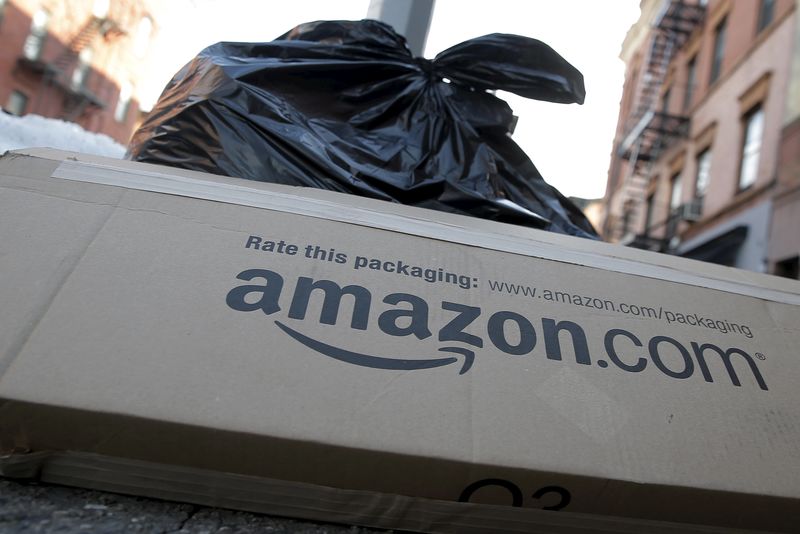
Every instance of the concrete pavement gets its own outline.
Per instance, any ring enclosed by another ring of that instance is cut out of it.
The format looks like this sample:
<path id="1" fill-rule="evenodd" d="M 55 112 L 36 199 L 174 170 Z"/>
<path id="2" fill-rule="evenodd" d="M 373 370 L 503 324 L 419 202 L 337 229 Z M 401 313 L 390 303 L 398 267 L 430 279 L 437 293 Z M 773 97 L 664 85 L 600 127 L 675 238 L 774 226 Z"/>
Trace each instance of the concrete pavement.
<path id="1" fill-rule="evenodd" d="M 95 491 L 4 479 L 0 479 L 0 533 L 124 533 L 173 534 L 204 533 L 209 534 L 290 533 L 313 534 L 375 534 L 387 532 L 357 527 L 315 523 L 234 511 L 127 496 Z"/>

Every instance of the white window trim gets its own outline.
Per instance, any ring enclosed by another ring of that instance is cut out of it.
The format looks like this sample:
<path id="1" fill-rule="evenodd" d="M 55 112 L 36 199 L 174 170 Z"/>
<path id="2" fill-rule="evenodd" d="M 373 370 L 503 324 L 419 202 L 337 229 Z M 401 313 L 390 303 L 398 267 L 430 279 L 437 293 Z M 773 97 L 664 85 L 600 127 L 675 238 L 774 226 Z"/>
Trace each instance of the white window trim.
<path id="1" fill-rule="evenodd" d="M 744 129 L 744 137 L 740 157 L 739 190 L 745 190 L 752 186 L 758 179 L 758 170 L 763 139 L 764 127 L 764 112 L 763 108 L 761 104 L 746 114 L 746 123 Z"/>

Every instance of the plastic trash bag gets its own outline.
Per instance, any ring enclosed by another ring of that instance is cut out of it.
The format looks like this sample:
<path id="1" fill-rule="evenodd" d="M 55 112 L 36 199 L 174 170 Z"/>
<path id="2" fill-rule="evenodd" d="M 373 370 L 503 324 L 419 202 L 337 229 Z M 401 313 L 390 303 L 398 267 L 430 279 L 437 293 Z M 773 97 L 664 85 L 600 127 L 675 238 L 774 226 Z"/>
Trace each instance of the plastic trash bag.
<path id="1" fill-rule="evenodd" d="M 509 137 L 515 119 L 508 104 L 487 91 L 504 90 L 529 98 L 562 103 L 584 102 L 583 75 L 543 42 L 521 36 L 494 34 L 466 41 L 439 54 L 434 60 L 412 57 L 404 38 L 379 21 L 326 21 L 303 24 L 270 43 L 219 43 L 206 48 L 174 76 L 163 92 L 154 109 L 130 141 L 128 159 L 268 182 L 326 189 L 596 239 L 595 231 L 577 207 L 544 181 L 529 158 Z"/>

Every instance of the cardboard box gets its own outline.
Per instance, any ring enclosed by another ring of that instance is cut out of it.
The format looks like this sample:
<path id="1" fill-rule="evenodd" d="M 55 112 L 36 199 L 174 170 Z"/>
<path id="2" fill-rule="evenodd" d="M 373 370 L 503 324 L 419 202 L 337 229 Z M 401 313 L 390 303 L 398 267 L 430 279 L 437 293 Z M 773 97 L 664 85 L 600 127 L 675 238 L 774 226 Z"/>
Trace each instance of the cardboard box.
<path id="1" fill-rule="evenodd" d="M 0 158 L 0 443 L 4 475 L 329 521 L 422 531 L 588 531 L 710 532 L 722 527 L 792 531 L 800 521 L 800 283 L 528 229 L 320 191 L 286 187 L 49 150 L 32 150 Z"/>

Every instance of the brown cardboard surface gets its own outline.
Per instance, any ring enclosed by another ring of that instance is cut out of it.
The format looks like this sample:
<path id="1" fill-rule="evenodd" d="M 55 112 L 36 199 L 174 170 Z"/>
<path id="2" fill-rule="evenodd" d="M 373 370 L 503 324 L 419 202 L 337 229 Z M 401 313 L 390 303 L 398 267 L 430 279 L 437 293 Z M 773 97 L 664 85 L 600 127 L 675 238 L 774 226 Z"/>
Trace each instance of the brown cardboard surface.
<path id="1" fill-rule="evenodd" d="M 551 234 L 329 193 L 268 185 L 125 162 L 39 151 L 35 156 L 7 155 L 0 162 L 0 299 L 11 304 L 0 308 L 0 441 L 3 451 L 67 450 L 335 488 L 435 500 L 561 508 L 558 512 L 789 531 L 800 521 L 800 411 L 799 398 L 800 284 Z M 441 522 L 419 528 L 441 531 Z"/>
<path id="2" fill-rule="evenodd" d="M 666 534 L 751 532 L 724 528 L 630 519 L 622 517 L 577 514 L 566 512 L 555 513 L 538 509 L 441 501 L 355 490 L 346 490 L 282 480 L 248 476 L 84 453 L 68 452 L 21 454 L 0 459 L 0 473 L 18 478 L 37 477 L 48 482 L 130 494 L 143 494 L 168 500 L 185 501 L 216 507 L 234 508 L 277 515 L 302 517 L 327 522 L 367 524 L 373 527 L 444 532 L 521 532 L 597 533 L 601 532 Z"/>

